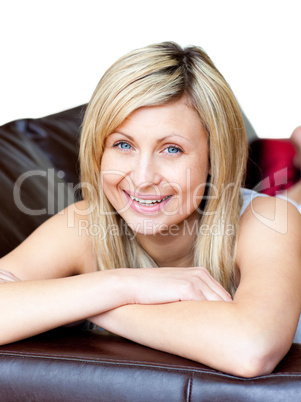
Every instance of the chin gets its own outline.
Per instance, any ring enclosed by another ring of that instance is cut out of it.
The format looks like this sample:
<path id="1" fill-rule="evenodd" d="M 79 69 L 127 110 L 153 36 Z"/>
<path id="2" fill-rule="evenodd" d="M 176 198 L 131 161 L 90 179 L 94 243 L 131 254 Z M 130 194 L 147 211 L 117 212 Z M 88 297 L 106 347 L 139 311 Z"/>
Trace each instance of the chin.
<path id="1" fill-rule="evenodd" d="M 183 219 L 183 217 L 176 219 L 165 220 L 155 219 L 150 217 L 146 217 L 142 219 L 137 221 L 128 219 L 124 219 L 125 217 L 123 218 L 127 224 L 135 234 L 145 235 L 146 236 L 152 236 L 156 235 L 164 237 L 171 236 L 176 236 L 180 234 L 182 228 L 185 221 L 187 217 Z"/>
<path id="2" fill-rule="evenodd" d="M 126 221 L 127 224 L 135 234 L 148 235 L 154 235 L 160 233 L 160 224 L 153 222 L 152 223 L 150 219 L 146 219 L 142 222 L 130 222 Z"/>

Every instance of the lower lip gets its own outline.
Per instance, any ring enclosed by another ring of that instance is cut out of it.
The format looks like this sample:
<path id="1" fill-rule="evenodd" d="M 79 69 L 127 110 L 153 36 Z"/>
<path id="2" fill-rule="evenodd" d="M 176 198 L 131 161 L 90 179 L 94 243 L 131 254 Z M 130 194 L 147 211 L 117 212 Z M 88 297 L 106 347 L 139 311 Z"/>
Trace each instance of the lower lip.
<path id="1" fill-rule="evenodd" d="M 154 204 L 151 206 L 145 206 L 134 200 L 124 191 L 125 194 L 131 208 L 137 212 L 145 214 L 152 214 L 157 213 L 163 209 L 171 199 L 173 197 L 171 196 L 167 199 L 159 203 Z"/>

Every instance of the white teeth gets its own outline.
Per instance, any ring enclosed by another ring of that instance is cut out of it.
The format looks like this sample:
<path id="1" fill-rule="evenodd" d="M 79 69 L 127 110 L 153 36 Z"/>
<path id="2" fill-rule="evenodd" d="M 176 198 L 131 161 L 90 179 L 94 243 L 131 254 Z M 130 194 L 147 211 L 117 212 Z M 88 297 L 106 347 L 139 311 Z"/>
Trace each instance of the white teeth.
<path id="1" fill-rule="evenodd" d="M 150 200 L 140 199 L 136 197 L 130 195 L 131 199 L 136 201 L 143 205 L 147 205 L 150 206 L 155 204 L 160 203 L 164 201 L 171 196 L 168 196 L 160 200 Z"/>

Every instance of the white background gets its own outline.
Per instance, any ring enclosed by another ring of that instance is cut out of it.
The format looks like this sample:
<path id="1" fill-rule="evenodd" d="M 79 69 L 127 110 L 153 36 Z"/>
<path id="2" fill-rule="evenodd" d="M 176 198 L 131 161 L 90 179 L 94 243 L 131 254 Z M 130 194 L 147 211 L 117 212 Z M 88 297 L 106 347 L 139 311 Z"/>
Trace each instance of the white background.
<path id="1" fill-rule="evenodd" d="M 87 102 L 103 72 L 120 56 L 135 48 L 162 41 L 171 40 L 183 45 L 193 44 L 201 46 L 209 55 L 230 84 L 246 114 L 260 137 L 288 137 L 294 128 L 301 124 L 301 37 L 301 0 L 182 0 L 121 1 L 81 0 L 0 0 L 0 125 L 17 118 L 38 117 L 64 110 Z"/>

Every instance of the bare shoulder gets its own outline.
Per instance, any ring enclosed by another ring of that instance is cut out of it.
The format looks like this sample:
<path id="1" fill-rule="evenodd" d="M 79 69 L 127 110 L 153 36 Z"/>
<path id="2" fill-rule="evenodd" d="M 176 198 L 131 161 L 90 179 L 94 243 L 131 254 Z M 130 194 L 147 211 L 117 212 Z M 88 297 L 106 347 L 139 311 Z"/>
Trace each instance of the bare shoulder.
<path id="1" fill-rule="evenodd" d="M 240 276 L 240 281 L 236 295 L 244 300 L 248 298 L 251 304 L 257 299 L 259 309 L 264 307 L 265 303 L 269 303 L 272 312 L 273 303 L 280 308 L 281 304 L 289 306 L 290 311 L 295 318 L 299 317 L 301 305 L 301 228 L 301 216 L 296 207 L 286 200 L 273 197 L 257 197 L 248 207 L 242 217 L 236 256 L 236 261 Z"/>
<path id="2" fill-rule="evenodd" d="M 69 206 L 50 218 L 39 227 L 21 244 L 14 250 L 0 260 L 0 270 L 8 271 L 21 280 L 31 280 L 65 277 L 92 271 L 96 269 L 96 259 L 93 251 L 92 240 L 88 230 L 89 224 L 89 210 L 86 201 L 80 201 Z"/>
<path id="3" fill-rule="evenodd" d="M 277 255 L 283 250 L 287 250 L 286 255 L 290 251 L 292 256 L 298 256 L 300 253 L 301 229 L 301 216 L 296 207 L 286 200 L 275 197 L 258 197 L 253 200 L 244 213 L 241 219 L 237 255 L 238 261 L 243 260 L 245 256 L 253 255 L 255 257 L 256 253 L 261 253 L 262 257 Z"/>
<path id="4" fill-rule="evenodd" d="M 269 358 L 276 364 L 287 352 L 292 343 L 301 311 L 301 249 L 300 245 L 301 239 L 301 220 L 300 213 L 294 205 L 282 199 L 271 197 L 258 197 L 248 206 L 241 219 L 239 238 L 237 248 L 236 261 L 240 276 L 237 290 L 233 301 L 243 308 L 246 313 L 246 317 L 253 317 L 253 326 L 260 335 L 259 339 L 263 340 L 264 350 L 270 351 Z"/>

